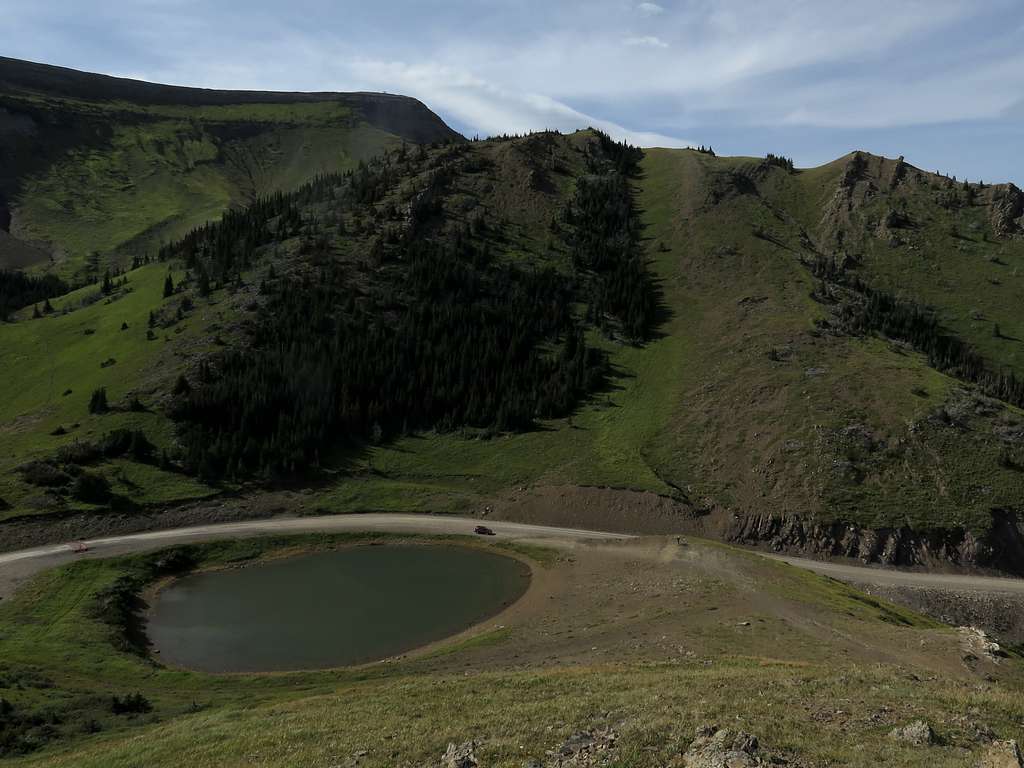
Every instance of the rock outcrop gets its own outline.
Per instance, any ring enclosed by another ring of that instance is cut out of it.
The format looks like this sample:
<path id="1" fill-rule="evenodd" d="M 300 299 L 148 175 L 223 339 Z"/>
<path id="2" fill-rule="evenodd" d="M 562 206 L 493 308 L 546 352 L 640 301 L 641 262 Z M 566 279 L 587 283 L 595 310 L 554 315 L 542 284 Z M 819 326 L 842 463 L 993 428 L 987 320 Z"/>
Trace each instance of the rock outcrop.
<path id="1" fill-rule="evenodd" d="M 978 768 L 1024 768 L 1024 758 L 1016 741 L 1011 740 L 1007 741 L 998 741 L 989 746 L 978 765 Z"/>
<path id="2" fill-rule="evenodd" d="M 1002 238 L 1009 237 L 1020 233 L 1024 227 L 1024 192 L 1013 184 L 993 187 L 992 200 L 990 207 L 990 221 L 995 235 Z"/>
<path id="3" fill-rule="evenodd" d="M 865 563 L 877 563 L 889 566 L 909 566 L 948 563 L 969 567 L 989 567 L 1013 573 L 1024 572 L 1024 541 L 1015 515 L 1007 513 L 993 513 L 993 526 L 986 535 L 979 536 L 965 529 L 939 528 L 921 531 L 908 528 L 866 528 L 843 522 L 821 523 L 799 517 L 770 514 L 736 516 L 726 534 L 728 540 L 745 543 L 767 543 L 773 550 L 797 553 L 817 557 L 838 556 L 856 558 Z"/>
<path id="4" fill-rule="evenodd" d="M 889 737 L 894 740 L 915 746 L 930 746 L 937 743 L 937 738 L 933 730 L 929 724 L 923 721 L 918 720 L 901 727 L 897 727 L 890 732 Z"/>
<path id="5" fill-rule="evenodd" d="M 961 647 L 966 656 L 985 659 L 998 664 L 1005 655 L 999 644 L 992 640 L 985 631 L 977 627 L 969 626 L 962 626 L 958 628 L 961 639 Z"/>
<path id="6" fill-rule="evenodd" d="M 474 751 L 479 744 L 475 741 L 470 741 L 457 745 L 454 743 L 450 743 L 447 748 L 441 759 L 441 768 L 478 768 L 479 763 Z"/>
<path id="7" fill-rule="evenodd" d="M 578 732 L 569 737 L 555 753 L 549 753 L 550 761 L 546 764 L 551 768 L 589 768 L 593 766 L 604 765 L 610 758 L 618 740 L 618 735 L 612 728 L 603 728 Z"/>
<path id="8" fill-rule="evenodd" d="M 704 725 L 697 729 L 695 738 L 676 765 L 686 768 L 755 768 L 776 763 L 771 758 L 760 754 L 760 747 L 758 738 L 744 732 L 721 729 L 714 725 Z"/>

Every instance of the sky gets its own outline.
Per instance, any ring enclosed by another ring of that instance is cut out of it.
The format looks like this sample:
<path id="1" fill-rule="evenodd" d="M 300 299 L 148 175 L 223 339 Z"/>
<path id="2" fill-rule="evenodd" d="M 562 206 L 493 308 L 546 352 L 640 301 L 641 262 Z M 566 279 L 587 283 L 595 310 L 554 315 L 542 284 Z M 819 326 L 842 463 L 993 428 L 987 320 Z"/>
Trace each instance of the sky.
<path id="1" fill-rule="evenodd" d="M 417 96 L 465 136 L 596 126 L 640 146 L 710 145 L 720 154 L 762 155 L 772 152 L 792 157 L 799 166 L 819 165 L 856 149 L 905 158 L 917 166 L 975 180 L 1024 182 L 1024 0 L 563 0 L 363 0 L 31 0 L 0 0 L 0 55 L 165 83 L 218 88 L 273 90 L 373 90 Z"/>

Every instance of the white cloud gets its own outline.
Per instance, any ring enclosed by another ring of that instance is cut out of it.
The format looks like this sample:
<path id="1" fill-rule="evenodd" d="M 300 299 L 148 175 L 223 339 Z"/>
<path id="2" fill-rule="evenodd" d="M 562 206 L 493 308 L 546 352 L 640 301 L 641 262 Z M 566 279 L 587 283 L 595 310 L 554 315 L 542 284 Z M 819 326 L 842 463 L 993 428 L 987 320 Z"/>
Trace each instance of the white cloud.
<path id="1" fill-rule="evenodd" d="M 548 96 L 537 93 L 508 90 L 466 72 L 443 66 L 360 60 L 351 64 L 352 74 L 372 87 L 387 83 L 399 92 L 414 94 L 434 108 L 451 115 L 485 135 L 526 132 L 531 130 L 546 129 L 569 131 L 591 126 L 605 131 L 615 138 L 639 146 L 686 147 L 695 145 L 691 141 L 658 133 L 632 129 L 616 122 L 584 113 Z"/>
<path id="2" fill-rule="evenodd" d="M 642 14 L 648 16 L 654 16 L 663 13 L 665 9 L 662 6 L 652 2 L 641 2 L 636 6 L 636 10 Z"/>
<path id="3" fill-rule="evenodd" d="M 72 29 L 63 22 L 77 8 L 75 0 L 43 0 L 10 5 L 4 22 L 14 30 L 5 53 L 106 72 L 118 70 L 148 79 L 209 87 L 311 90 L 382 90 L 413 95 L 473 134 L 516 132 L 547 127 L 569 130 L 591 124 L 638 144 L 688 145 L 679 135 L 721 143 L 698 127 L 728 124 L 736 137 L 748 126 L 866 129 L 984 119 L 1020 120 L 1024 76 L 1018 33 L 1024 16 L 1019 0 L 858 0 L 679 0 L 673 4 L 632 0 L 522 0 L 517 4 L 455 0 L 425 9 L 414 0 L 369 4 L 357 14 L 344 14 L 321 0 L 296 0 L 287 15 L 274 0 L 249 0 L 244 15 L 231 5 L 188 0 L 110 0 Z"/>
<path id="4" fill-rule="evenodd" d="M 656 48 L 665 49 L 669 48 L 669 44 L 655 36 L 641 36 L 637 37 L 628 37 L 623 40 L 624 44 L 630 46 Z"/>

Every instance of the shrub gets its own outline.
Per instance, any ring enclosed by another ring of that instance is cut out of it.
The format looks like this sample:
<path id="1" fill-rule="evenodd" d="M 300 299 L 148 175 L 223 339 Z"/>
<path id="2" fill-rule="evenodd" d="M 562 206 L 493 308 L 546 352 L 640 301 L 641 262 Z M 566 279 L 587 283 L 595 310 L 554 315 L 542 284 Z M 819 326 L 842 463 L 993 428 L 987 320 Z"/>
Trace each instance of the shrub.
<path id="1" fill-rule="evenodd" d="M 188 395 L 191 391 L 191 387 L 183 374 L 181 373 L 176 381 L 172 390 L 172 394 L 177 395 Z"/>
<path id="2" fill-rule="evenodd" d="M 141 430 L 117 429 L 105 435 L 99 446 L 105 456 L 109 458 L 119 457 L 129 453 L 133 459 L 140 461 L 149 460 L 152 456 L 154 449 L 153 445 Z"/>
<path id="3" fill-rule="evenodd" d="M 59 487 L 67 485 L 72 482 L 72 477 L 58 467 L 46 461 L 34 461 L 20 467 L 24 481 L 28 484 L 41 487 Z"/>
<path id="4" fill-rule="evenodd" d="M 82 472 L 75 481 L 72 488 L 72 494 L 76 499 L 88 503 L 100 504 L 108 502 L 112 496 L 109 482 L 102 476 L 87 472 Z"/>
<path id="5" fill-rule="evenodd" d="M 135 692 L 121 697 L 114 695 L 111 700 L 111 709 L 113 713 L 117 715 L 126 714 L 137 714 L 150 712 L 153 708 L 152 705 L 146 697 L 139 692 Z"/>
<path id="6" fill-rule="evenodd" d="M 101 414 L 109 412 L 109 406 L 105 387 L 95 389 L 91 396 L 89 406 L 89 412 L 92 414 Z"/>
<path id="7" fill-rule="evenodd" d="M 112 458 L 121 456 L 128 452 L 132 439 L 132 431 L 125 429 L 117 429 L 106 434 L 102 439 L 99 447 L 105 457 Z"/>
<path id="8" fill-rule="evenodd" d="M 103 453 L 100 447 L 94 443 L 77 440 L 58 449 L 57 454 L 58 462 L 80 465 L 88 465 L 96 462 L 102 457 Z"/>

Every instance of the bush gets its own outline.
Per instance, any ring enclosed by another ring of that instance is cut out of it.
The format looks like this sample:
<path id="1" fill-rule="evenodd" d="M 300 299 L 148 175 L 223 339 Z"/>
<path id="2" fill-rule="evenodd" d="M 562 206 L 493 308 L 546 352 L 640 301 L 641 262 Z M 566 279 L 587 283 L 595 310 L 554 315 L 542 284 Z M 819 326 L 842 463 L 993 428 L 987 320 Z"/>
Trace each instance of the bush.
<path id="1" fill-rule="evenodd" d="M 172 390 L 172 395 L 187 395 L 191 392 L 191 388 L 184 374 L 180 374 L 176 381 Z"/>
<path id="2" fill-rule="evenodd" d="M 109 412 L 109 406 L 105 387 L 95 389 L 91 396 L 89 406 L 89 413 L 94 414 L 101 414 Z"/>
<path id="3" fill-rule="evenodd" d="M 135 692 L 127 695 L 122 698 L 115 695 L 111 697 L 111 709 L 113 713 L 117 715 L 126 714 L 137 714 L 150 712 L 153 708 L 152 705 L 146 697 L 139 692 Z"/>
<path id="4" fill-rule="evenodd" d="M 31 485 L 42 487 L 60 487 L 68 485 L 73 481 L 71 476 L 58 467 L 46 461 L 34 461 L 20 467 L 24 481 Z"/>
<path id="5" fill-rule="evenodd" d="M 132 437 L 129 447 L 129 453 L 133 459 L 139 462 L 147 462 L 151 460 L 156 446 L 152 444 L 141 430 L 133 430 Z"/>
<path id="6" fill-rule="evenodd" d="M 118 429 L 104 435 L 98 448 L 105 457 L 114 458 L 130 454 L 132 458 L 138 461 L 146 461 L 152 457 L 154 447 L 141 430 Z"/>
<path id="7" fill-rule="evenodd" d="M 99 447 L 105 457 L 112 458 L 121 456 L 128 452 L 132 439 L 132 431 L 125 429 L 117 429 L 106 434 L 101 440 Z"/>
<path id="8" fill-rule="evenodd" d="M 108 502 L 112 496 L 109 482 L 102 476 L 87 472 L 82 472 L 75 481 L 72 488 L 72 495 L 77 499 L 86 503 L 101 504 Z"/>
<path id="9" fill-rule="evenodd" d="M 92 464 L 99 460 L 103 454 L 99 446 L 90 442 L 77 440 L 60 448 L 57 452 L 57 460 L 63 463 L 75 464 L 81 466 Z"/>

